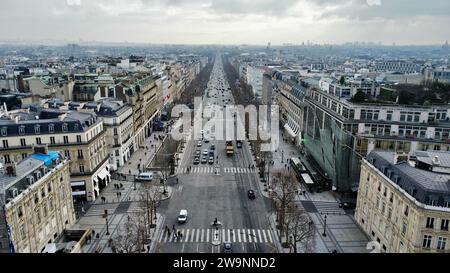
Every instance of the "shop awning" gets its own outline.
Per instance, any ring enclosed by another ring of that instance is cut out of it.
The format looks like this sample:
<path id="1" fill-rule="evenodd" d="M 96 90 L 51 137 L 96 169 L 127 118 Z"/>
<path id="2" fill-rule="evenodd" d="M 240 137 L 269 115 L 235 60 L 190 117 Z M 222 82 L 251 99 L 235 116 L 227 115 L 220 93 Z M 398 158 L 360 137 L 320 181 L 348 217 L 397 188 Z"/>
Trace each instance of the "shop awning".
<path id="1" fill-rule="evenodd" d="M 290 135 L 292 136 L 290 137 L 296 137 L 296 135 L 294 131 L 290 128 L 289 124 L 285 124 L 284 129 L 285 127 L 285 129 L 289 134 Z"/>
<path id="2" fill-rule="evenodd" d="M 99 172 L 97 176 L 101 179 L 103 179 L 110 173 L 105 169 L 107 168 L 103 169 Z"/>

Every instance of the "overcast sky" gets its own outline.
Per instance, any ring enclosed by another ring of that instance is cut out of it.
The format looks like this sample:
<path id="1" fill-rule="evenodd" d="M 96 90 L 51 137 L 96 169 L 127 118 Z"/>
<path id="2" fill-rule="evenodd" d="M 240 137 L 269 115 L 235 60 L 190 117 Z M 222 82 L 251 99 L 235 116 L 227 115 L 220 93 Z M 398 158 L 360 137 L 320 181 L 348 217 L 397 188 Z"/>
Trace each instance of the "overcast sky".
<path id="1" fill-rule="evenodd" d="M 318 43 L 341 43 L 351 41 L 367 41 L 403 44 L 441 44 L 450 39 L 450 0 L 42 0 L 0 0 L 0 40 L 20 39 L 25 40 L 40 40 L 47 39 L 73 41 L 137 42 L 154 43 L 225 44 L 263 44 L 300 43 L 308 40 Z"/>

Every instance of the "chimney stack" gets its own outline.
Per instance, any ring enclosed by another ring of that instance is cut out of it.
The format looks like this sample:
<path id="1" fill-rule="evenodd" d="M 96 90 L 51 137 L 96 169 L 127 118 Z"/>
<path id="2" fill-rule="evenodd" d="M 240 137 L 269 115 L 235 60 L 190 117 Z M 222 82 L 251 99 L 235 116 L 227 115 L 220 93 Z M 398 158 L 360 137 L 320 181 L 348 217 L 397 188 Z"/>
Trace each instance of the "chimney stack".
<path id="1" fill-rule="evenodd" d="M 5 173 L 12 176 L 17 176 L 17 164 L 14 162 L 10 163 L 5 164 Z"/>

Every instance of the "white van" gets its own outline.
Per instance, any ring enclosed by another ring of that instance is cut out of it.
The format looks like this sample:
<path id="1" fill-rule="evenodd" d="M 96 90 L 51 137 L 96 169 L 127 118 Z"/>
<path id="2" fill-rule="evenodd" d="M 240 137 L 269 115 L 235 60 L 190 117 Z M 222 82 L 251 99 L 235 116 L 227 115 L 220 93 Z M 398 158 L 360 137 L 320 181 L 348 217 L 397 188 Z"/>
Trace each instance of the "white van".
<path id="1" fill-rule="evenodd" d="M 141 173 L 138 175 L 137 180 L 142 181 L 152 181 L 153 179 L 153 172 L 144 172 L 146 173 Z"/>
<path id="2" fill-rule="evenodd" d="M 186 223 L 187 219 L 187 211 L 186 209 L 182 209 L 179 214 L 178 219 L 178 223 L 183 224 L 181 223 Z"/>

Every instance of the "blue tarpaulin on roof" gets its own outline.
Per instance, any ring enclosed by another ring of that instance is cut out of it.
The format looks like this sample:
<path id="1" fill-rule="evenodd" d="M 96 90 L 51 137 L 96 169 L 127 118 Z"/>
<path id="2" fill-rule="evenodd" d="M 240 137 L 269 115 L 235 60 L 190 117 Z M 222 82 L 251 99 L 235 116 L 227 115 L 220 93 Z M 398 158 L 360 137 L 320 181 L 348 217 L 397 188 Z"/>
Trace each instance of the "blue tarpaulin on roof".
<path id="1" fill-rule="evenodd" d="M 37 153 L 32 155 L 32 158 L 43 161 L 44 163 L 47 167 L 52 165 L 52 162 L 56 161 L 59 157 L 59 153 L 55 151 L 49 151 L 47 155 L 45 154 L 37 154 Z"/>

